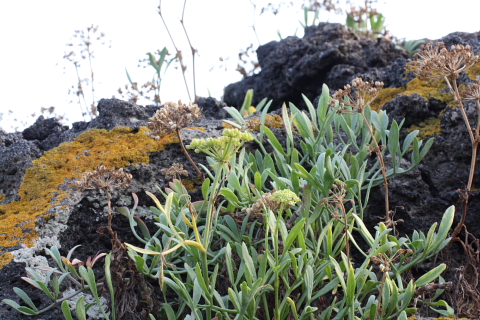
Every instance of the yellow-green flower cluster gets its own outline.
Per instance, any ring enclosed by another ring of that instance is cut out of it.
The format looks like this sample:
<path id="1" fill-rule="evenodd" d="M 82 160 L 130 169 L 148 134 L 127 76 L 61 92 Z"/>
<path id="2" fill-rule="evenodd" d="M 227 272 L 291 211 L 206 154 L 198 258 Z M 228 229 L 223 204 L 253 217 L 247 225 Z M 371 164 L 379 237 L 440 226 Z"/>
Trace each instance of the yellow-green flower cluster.
<path id="1" fill-rule="evenodd" d="M 250 141 L 254 139 L 250 133 L 241 131 L 237 129 L 225 129 L 222 136 L 218 138 L 197 139 L 193 139 L 191 143 L 185 148 L 190 149 L 194 149 L 196 153 L 202 152 L 210 156 L 219 162 L 226 162 L 243 146 L 244 142 Z"/>
<path id="2" fill-rule="evenodd" d="M 293 206 L 297 203 L 300 202 L 300 198 L 292 191 L 288 189 L 284 189 L 286 190 L 279 190 L 274 192 L 271 197 L 271 200 L 283 203 L 289 206 Z"/>

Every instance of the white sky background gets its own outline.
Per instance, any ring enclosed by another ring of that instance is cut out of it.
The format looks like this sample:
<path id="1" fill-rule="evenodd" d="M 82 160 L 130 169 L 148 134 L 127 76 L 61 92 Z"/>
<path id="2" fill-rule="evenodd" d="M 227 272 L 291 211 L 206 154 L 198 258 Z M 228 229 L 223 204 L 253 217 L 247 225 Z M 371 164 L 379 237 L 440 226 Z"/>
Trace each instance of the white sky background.
<path id="1" fill-rule="evenodd" d="M 95 74 L 95 100 L 118 96 L 117 89 L 128 83 L 125 73 L 127 67 L 132 80 L 142 84 L 153 77 L 153 68 L 142 69 L 137 67 L 139 59 L 145 58 L 147 52 L 152 52 L 167 46 L 171 54 L 175 52 L 157 12 L 158 0 L 85 0 L 81 1 L 61 0 L 34 0 L 12 1 L 2 0 L 0 4 L 0 112 L 3 116 L 0 125 L 6 131 L 20 130 L 33 123 L 40 113 L 41 107 L 55 106 L 57 114 L 66 116 L 68 124 L 82 119 L 76 96 L 68 94 L 68 90 L 78 82 L 74 66 L 63 58 L 64 53 L 71 51 L 72 47 L 67 47 L 75 30 L 83 30 L 92 25 L 99 25 L 99 32 L 104 32 L 107 45 L 94 44 L 93 70 Z M 259 45 L 252 28 L 254 17 L 253 6 L 249 0 L 188 0 L 185 15 L 185 24 L 193 45 L 198 51 L 196 63 L 197 95 L 208 96 L 208 89 L 214 98 L 221 99 L 225 85 L 241 80 L 242 76 L 235 69 L 238 62 L 238 52 L 253 43 L 255 48 Z M 380 0 L 376 7 L 386 18 L 387 29 L 397 38 L 418 39 L 425 38 L 436 39 L 456 31 L 474 32 L 479 30 L 478 15 L 480 11 L 480 0 L 458 0 L 454 2 L 443 0 Z M 302 1 L 296 0 L 297 5 L 289 8 L 283 7 L 277 17 L 270 13 L 259 15 L 259 9 L 269 2 L 278 3 L 283 1 L 269 1 L 257 0 L 256 28 L 261 45 L 278 38 L 277 29 L 285 37 L 294 34 L 298 28 L 297 36 L 303 36 L 303 29 L 298 21 L 304 17 L 300 7 Z M 162 10 L 179 48 L 183 51 L 188 68 L 187 79 L 193 92 L 190 50 L 179 21 L 183 4 L 183 0 L 162 0 Z M 164 78 L 161 91 L 162 102 L 188 99 L 181 72 L 172 65 Z M 338 16 L 321 11 L 319 21 L 344 22 L 346 16 Z M 89 76 L 88 63 L 84 60 L 80 70 L 82 79 Z M 87 101 L 91 101 L 91 91 L 85 90 Z"/>

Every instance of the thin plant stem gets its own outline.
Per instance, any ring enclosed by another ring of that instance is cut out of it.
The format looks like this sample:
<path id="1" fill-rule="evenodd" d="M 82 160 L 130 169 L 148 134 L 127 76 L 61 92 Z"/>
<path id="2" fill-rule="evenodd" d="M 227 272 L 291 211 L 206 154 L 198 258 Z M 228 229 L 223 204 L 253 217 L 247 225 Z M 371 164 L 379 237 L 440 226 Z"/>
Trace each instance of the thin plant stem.
<path id="1" fill-rule="evenodd" d="M 379 144 L 376 138 L 371 125 L 368 121 L 366 117 L 363 108 L 361 114 L 366 124 L 373 141 L 375 145 L 374 148 L 380 163 L 382 173 L 384 181 L 385 193 L 385 207 L 386 219 L 387 223 L 391 224 L 393 229 L 395 229 L 395 224 L 392 219 L 390 212 L 389 195 L 389 188 L 385 165 L 383 155 L 380 148 Z"/>
<path id="2" fill-rule="evenodd" d="M 89 41 L 86 43 L 89 63 L 91 78 L 91 82 L 92 98 L 92 104 L 90 109 L 87 108 L 87 112 L 88 111 L 91 118 L 93 118 L 93 108 L 95 103 L 95 99 L 94 90 L 95 92 L 94 85 L 94 74 L 92 66 L 92 54 L 90 51 L 90 41 Z M 90 40 L 90 30 L 86 29 L 88 30 L 88 40 Z"/>
<path id="3" fill-rule="evenodd" d="M 457 103 L 460 110 L 469 134 L 470 139 L 472 147 L 469 176 L 468 182 L 465 190 L 461 190 L 462 210 L 462 214 L 461 218 L 459 222 L 455 228 L 452 234 L 450 243 L 459 240 L 458 235 L 461 231 L 464 226 L 466 219 L 468 211 L 468 203 L 472 186 L 473 186 L 474 172 L 476 165 L 477 156 L 478 152 L 479 134 L 480 124 L 480 118 L 477 120 L 477 124 L 475 132 L 471 126 L 463 104 L 462 100 L 456 80 L 454 79 L 450 82 L 446 75 L 444 78 L 454 98 Z M 477 111 L 480 117 L 480 109 L 478 107 L 478 101 L 477 103 Z"/>
<path id="4" fill-rule="evenodd" d="M 80 90 L 78 95 L 80 108 L 82 112 L 82 116 L 84 120 L 85 121 L 86 121 L 85 116 L 85 114 L 88 114 L 88 109 L 84 94 L 83 93 L 80 76 L 79 77 L 78 65 L 75 61 L 74 64 L 77 76 L 78 82 L 78 86 Z M 83 112 L 83 108 L 81 102 L 80 95 L 83 98 L 86 110 L 86 113 Z"/>
<path id="5" fill-rule="evenodd" d="M 259 45 L 261 44 L 256 30 L 256 4 L 251 0 L 249 0 L 253 7 L 253 25 L 251 26 L 253 30 L 256 37 L 257 41 Z"/>
<path id="6" fill-rule="evenodd" d="M 350 249 L 349 234 L 348 229 L 349 229 L 347 213 L 346 212 L 343 202 L 340 202 L 339 206 L 342 212 L 342 215 L 344 219 L 345 229 L 345 234 L 346 248 L 345 246 L 346 253 L 348 260 L 349 265 L 347 266 L 349 267 L 351 266 L 350 255 Z"/>
<path id="7" fill-rule="evenodd" d="M 280 226 L 280 219 L 283 209 L 283 203 L 282 205 L 277 218 L 276 225 L 274 232 L 274 239 L 273 239 L 275 263 L 276 266 L 277 267 L 279 262 L 279 237 L 278 233 Z M 281 313 L 279 301 L 279 289 L 280 283 L 279 274 L 279 270 L 276 268 L 275 273 L 274 287 L 275 293 L 275 309 L 274 316 L 275 314 L 275 319 L 281 319 Z"/>
<path id="8" fill-rule="evenodd" d="M 205 176 L 204 175 L 200 170 L 187 151 L 184 145 L 184 143 L 180 133 L 180 129 L 178 129 L 176 130 L 180 143 L 181 147 L 184 153 L 188 159 L 191 164 L 193 165 L 199 176 L 203 180 L 205 180 Z"/>
<path id="9" fill-rule="evenodd" d="M 208 268 L 208 259 L 207 254 L 208 256 L 208 251 L 201 253 L 203 277 L 207 288 L 211 287 L 210 286 L 210 282 Z M 212 319 L 212 317 L 211 312 L 212 314 L 213 299 L 210 295 L 207 307 L 206 308 L 206 312 L 207 316 L 206 319 Z"/>
<path id="10" fill-rule="evenodd" d="M 385 283 L 385 273 L 383 273 L 381 287 L 379 294 L 378 306 L 375 315 L 374 320 L 376 320 L 381 312 L 382 308 L 382 294 L 384 289 Z"/>
<path id="11" fill-rule="evenodd" d="M 182 12 L 182 16 L 180 21 L 182 25 L 183 29 L 189 44 L 192 54 L 192 66 L 194 93 L 194 102 L 197 101 L 196 89 L 196 85 L 195 66 L 195 57 L 196 51 L 193 47 L 190 40 L 189 36 L 185 27 L 184 20 L 184 16 L 186 5 L 187 0 L 185 0 Z"/>
<path id="12" fill-rule="evenodd" d="M 176 55 L 179 60 L 181 67 L 183 77 L 188 96 L 189 96 L 190 101 L 192 101 L 186 78 L 185 74 L 186 68 L 186 67 L 183 62 L 183 57 L 181 52 L 176 45 L 162 14 L 161 7 L 161 0 L 159 0 L 159 10 L 158 12 L 166 30 L 169 36 L 176 51 Z"/>

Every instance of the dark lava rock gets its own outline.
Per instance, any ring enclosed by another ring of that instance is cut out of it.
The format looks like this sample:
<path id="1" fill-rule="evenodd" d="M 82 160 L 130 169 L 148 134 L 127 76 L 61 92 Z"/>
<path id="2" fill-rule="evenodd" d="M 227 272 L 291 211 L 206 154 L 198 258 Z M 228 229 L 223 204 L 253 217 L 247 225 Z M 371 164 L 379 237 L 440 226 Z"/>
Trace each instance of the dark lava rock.
<path id="1" fill-rule="evenodd" d="M 214 119 L 219 120 L 228 118 L 229 116 L 228 112 L 224 109 L 228 105 L 223 102 L 216 100 L 215 98 L 209 97 L 205 98 L 203 97 L 198 99 L 197 104 L 202 111 L 202 118 L 207 119 Z"/>
<path id="2" fill-rule="evenodd" d="M 57 119 L 53 118 L 49 118 L 45 119 L 42 114 L 36 121 L 33 125 L 23 131 L 22 135 L 25 140 L 34 140 L 43 141 L 49 136 L 53 134 L 58 134 L 68 129 L 68 127 L 61 125 Z"/>
<path id="3" fill-rule="evenodd" d="M 383 68 L 394 62 L 399 58 L 408 58 L 408 54 L 403 50 L 396 48 L 393 42 L 382 38 L 375 40 L 360 37 L 340 24 L 321 23 L 317 26 L 306 27 L 304 38 L 288 37 L 278 42 L 274 41 L 262 46 L 257 49 L 257 55 L 261 70 L 258 74 L 246 78 L 239 82 L 228 85 L 225 89 L 224 100 L 227 105 L 238 107 L 242 105 L 245 94 L 248 89 L 254 89 L 254 96 L 253 103 L 256 104 L 265 97 L 273 99 L 272 110 L 278 108 L 285 102 L 291 102 L 300 107 L 303 105 L 301 94 L 305 94 L 311 101 L 320 94 L 322 84 L 326 83 L 332 91 L 343 87 L 353 75 L 367 71 L 373 68 Z"/>
<path id="4" fill-rule="evenodd" d="M 409 96 L 403 95 L 398 95 L 393 99 L 386 103 L 383 108 L 387 113 L 392 120 L 396 120 L 398 124 L 405 118 L 404 125 L 405 127 L 409 127 L 413 124 L 417 124 L 430 117 L 435 116 L 434 112 L 429 110 L 429 102 L 424 98 L 418 94 L 415 93 Z M 413 117 L 410 115 L 416 115 Z"/>
<path id="5" fill-rule="evenodd" d="M 42 155 L 39 145 L 36 141 L 29 141 L 21 139 L 19 135 L 15 134 L 6 134 L 0 131 L 0 141 L 3 141 L 3 147 L 0 143 L 0 194 L 4 194 L 5 198 L 1 203 L 6 204 L 14 200 L 18 200 L 18 190 L 23 181 L 23 177 L 27 169 L 31 167 L 33 161 Z"/>

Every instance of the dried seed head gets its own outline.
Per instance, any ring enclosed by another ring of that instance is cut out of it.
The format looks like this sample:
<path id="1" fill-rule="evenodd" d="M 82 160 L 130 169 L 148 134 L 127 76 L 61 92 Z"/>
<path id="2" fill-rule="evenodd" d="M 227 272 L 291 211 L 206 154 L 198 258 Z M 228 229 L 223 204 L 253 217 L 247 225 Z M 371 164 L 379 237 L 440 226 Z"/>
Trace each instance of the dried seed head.
<path id="1" fill-rule="evenodd" d="M 128 183 L 132 181 L 132 175 L 124 172 L 122 167 L 117 171 L 112 167 L 106 167 L 102 164 L 103 165 L 98 166 L 94 172 L 85 172 L 81 179 L 75 183 L 78 189 L 107 189 L 120 187 L 124 188 L 128 187 Z"/>
<path id="2" fill-rule="evenodd" d="M 463 98 L 463 99 L 471 101 L 477 101 L 480 105 L 480 79 L 477 79 L 477 82 L 469 85 L 468 88 L 461 93 Z"/>
<path id="3" fill-rule="evenodd" d="M 453 79 L 457 79 L 460 73 L 468 69 L 480 61 L 480 56 L 474 54 L 470 46 L 456 45 L 451 46 L 450 50 L 446 49 L 443 42 L 439 42 L 435 43 L 431 42 L 425 45 L 424 45 L 421 51 L 415 55 L 415 59 L 414 66 L 416 70 L 415 74 L 420 78 L 439 79 L 446 77 Z"/>
<path id="4" fill-rule="evenodd" d="M 167 169 L 168 168 L 161 169 L 161 173 L 165 175 L 166 179 L 177 178 L 179 178 L 180 175 L 188 176 L 189 174 L 187 170 L 184 170 L 183 165 L 177 163 L 173 163 L 171 167 Z"/>
<path id="5" fill-rule="evenodd" d="M 161 136 L 175 132 L 191 125 L 193 122 L 201 117 L 201 111 L 197 105 L 190 103 L 189 105 L 183 104 L 180 99 L 177 103 L 171 102 L 167 102 L 164 107 L 158 110 L 153 117 L 149 118 L 148 128 L 152 131 L 148 135 L 155 140 L 159 140 Z"/>
<path id="6" fill-rule="evenodd" d="M 384 83 L 379 81 L 373 82 L 364 81 L 360 78 L 356 78 L 352 80 L 352 85 L 348 84 L 342 89 L 337 90 L 333 95 L 333 99 L 330 103 L 330 105 L 338 109 L 342 113 L 347 110 L 344 106 L 348 106 L 361 113 L 365 108 L 368 105 L 374 100 L 382 89 L 383 89 Z M 338 103 L 339 107 L 336 107 Z"/>

